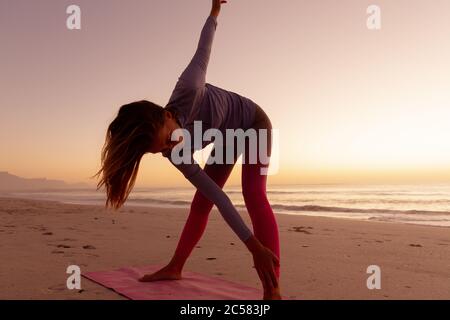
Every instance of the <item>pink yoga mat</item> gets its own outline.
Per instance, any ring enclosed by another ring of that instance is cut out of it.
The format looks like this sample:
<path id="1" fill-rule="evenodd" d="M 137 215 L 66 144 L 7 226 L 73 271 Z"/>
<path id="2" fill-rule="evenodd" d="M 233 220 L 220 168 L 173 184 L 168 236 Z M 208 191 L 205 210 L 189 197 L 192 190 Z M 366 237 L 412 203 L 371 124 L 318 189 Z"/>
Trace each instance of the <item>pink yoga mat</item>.
<path id="1" fill-rule="evenodd" d="M 141 267 L 126 267 L 111 271 L 86 272 L 81 275 L 120 294 L 130 299 L 137 300 L 261 300 L 264 292 L 261 290 L 219 278 L 188 271 L 183 271 L 182 280 L 166 280 L 151 282 L 139 282 L 138 280 L 142 275 L 155 272 L 163 267 L 162 265 L 152 265 Z"/>

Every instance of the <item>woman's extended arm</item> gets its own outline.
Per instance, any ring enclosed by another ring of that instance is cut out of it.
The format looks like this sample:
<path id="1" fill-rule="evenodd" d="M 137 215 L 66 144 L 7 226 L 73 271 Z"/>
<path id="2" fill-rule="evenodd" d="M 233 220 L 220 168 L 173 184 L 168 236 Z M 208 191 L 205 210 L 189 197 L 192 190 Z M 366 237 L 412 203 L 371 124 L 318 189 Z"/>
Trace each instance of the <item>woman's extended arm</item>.
<path id="1" fill-rule="evenodd" d="M 217 24 L 216 18 L 210 15 L 207 19 L 202 30 L 199 42 L 195 53 L 193 57 L 188 65 L 179 78 L 180 85 L 184 87 L 195 89 L 202 88 L 205 84 L 206 74 L 211 52 L 212 44 Z"/>
<path id="2" fill-rule="evenodd" d="M 220 10 L 221 0 L 213 0 L 211 12 L 206 21 L 203 27 L 195 54 L 188 65 L 179 78 L 180 85 L 184 87 L 195 89 L 202 88 L 205 84 L 206 74 L 211 52 L 214 37 L 217 26 L 217 20 Z M 222 0 L 222 4 L 227 2 L 225 1 Z"/>
<path id="3" fill-rule="evenodd" d="M 253 235 L 251 230 L 247 226 L 241 217 L 229 198 L 225 193 L 206 173 L 195 161 L 191 154 L 190 159 L 190 163 L 184 163 L 176 164 L 172 161 L 169 153 L 163 155 L 169 159 L 169 160 L 205 197 L 214 203 L 226 222 L 244 243 Z"/>

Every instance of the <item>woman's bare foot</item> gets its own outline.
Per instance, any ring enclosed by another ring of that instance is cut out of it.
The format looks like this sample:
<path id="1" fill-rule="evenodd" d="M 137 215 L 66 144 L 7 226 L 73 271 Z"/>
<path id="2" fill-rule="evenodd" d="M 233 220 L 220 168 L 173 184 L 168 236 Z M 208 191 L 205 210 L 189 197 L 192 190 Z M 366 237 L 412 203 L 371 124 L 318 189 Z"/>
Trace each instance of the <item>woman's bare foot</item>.
<path id="1" fill-rule="evenodd" d="M 151 274 L 147 274 L 140 278 L 139 281 L 143 282 L 147 282 L 163 280 L 178 280 L 182 279 L 181 271 L 176 270 L 167 266 Z"/>

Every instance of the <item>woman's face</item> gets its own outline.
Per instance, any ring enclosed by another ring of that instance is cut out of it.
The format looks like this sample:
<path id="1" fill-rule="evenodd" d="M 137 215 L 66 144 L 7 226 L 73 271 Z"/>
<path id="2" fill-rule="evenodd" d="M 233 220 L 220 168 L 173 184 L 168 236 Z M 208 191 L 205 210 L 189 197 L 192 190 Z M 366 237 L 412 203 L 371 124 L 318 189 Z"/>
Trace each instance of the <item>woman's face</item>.
<path id="1" fill-rule="evenodd" d="M 153 144 L 148 152 L 154 153 L 158 153 L 160 152 L 164 153 L 170 150 L 183 139 L 181 137 L 179 141 L 171 141 L 172 132 L 180 127 L 177 122 L 175 117 L 169 111 L 164 111 L 165 114 L 164 119 L 164 123 L 154 140 Z"/>

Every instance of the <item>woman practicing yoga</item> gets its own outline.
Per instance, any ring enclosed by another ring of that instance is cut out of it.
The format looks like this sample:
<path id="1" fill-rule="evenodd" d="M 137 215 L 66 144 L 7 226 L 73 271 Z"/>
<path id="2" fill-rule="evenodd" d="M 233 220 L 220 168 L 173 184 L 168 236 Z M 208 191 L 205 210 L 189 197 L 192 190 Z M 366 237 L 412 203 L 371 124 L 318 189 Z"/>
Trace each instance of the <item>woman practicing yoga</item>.
<path id="1" fill-rule="evenodd" d="M 117 116 L 108 127 L 105 144 L 102 151 L 102 167 L 96 176 L 103 173 L 97 189 L 105 185 L 107 194 L 106 207 L 110 204 L 114 208 L 118 209 L 123 205 L 134 185 L 142 155 L 149 153 L 160 153 L 170 161 L 197 189 L 190 208 L 190 212 L 172 259 L 165 267 L 152 274 L 144 275 L 139 281 L 176 280 L 181 278 L 183 266 L 204 232 L 212 206 L 216 205 L 224 219 L 252 254 L 255 267 L 264 289 L 263 299 L 282 299 L 279 284 L 280 265 L 279 260 L 280 255 L 278 226 L 273 212 L 266 195 L 266 185 L 267 175 L 261 172 L 268 168 L 268 163 L 257 156 L 257 161 L 248 161 L 248 154 L 251 147 L 250 139 L 245 139 L 243 148 L 247 156 L 242 165 L 242 192 L 253 226 L 254 236 L 222 189 L 240 154 L 233 142 L 232 161 L 212 162 L 208 161 L 203 170 L 193 159 L 192 154 L 196 149 L 203 149 L 210 141 L 202 142 L 200 146 L 191 147 L 188 154 L 191 161 L 179 163 L 173 159 L 173 151 L 187 141 L 194 140 L 194 121 L 201 121 L 202 130 L 215 129 L 223 133 L 228 129 L 256 130 L 257 148 L 261 148 L 260 139 L 267 139 L 267 156 L 271 155 L 271 123 L 265 112 L 253 101 L 233 92 L 222 89 L 205 82 L 206 73 L 213 40 L 221 7 L 226 1 L 212 0 L 212 9 L 203 27 L 197 49 L 191 61 L 179 78 L 168 103 L 164 108 L 148 101 L 139 101 L 124 105 L 120 109 Z M 230 141 L 224 139 L 223 143 L 214 142 L 214 148 L 210 156 L 222 152 L 223 156 L 230 151 Z M 187 140 L 183 134 L 177 138 L 175 132 L 189 132 L 192 138 Z M 265 129 L 268 135 L 262 135 L 260 129 Z"/>

